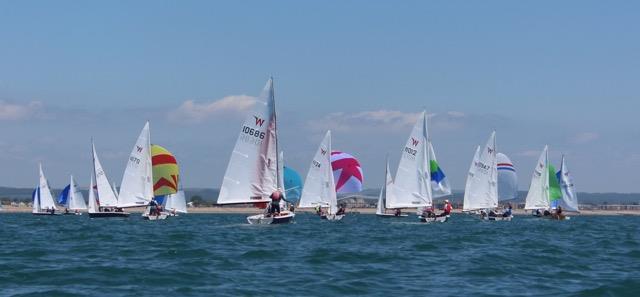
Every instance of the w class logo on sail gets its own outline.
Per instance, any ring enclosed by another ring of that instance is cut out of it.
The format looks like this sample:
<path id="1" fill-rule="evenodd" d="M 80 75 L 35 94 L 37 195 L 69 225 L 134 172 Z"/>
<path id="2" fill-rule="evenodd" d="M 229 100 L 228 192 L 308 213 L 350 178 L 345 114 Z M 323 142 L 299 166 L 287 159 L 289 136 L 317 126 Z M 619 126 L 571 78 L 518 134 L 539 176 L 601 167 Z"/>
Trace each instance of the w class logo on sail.
<path id="1" fill-rule="evenodd" d="M 255 120 L 255 125 L 258 126 L 262 127 L 265 121 L 264 119 L 257 117 L 259 116 L 254 116 Z"/>
<path id="2" fill-rule="evenodd" d="M 419 140 L 415 139 L 416 138 L 411 137 L 411 141 L 413 146 L 415 147 L 419 144 Z"/>

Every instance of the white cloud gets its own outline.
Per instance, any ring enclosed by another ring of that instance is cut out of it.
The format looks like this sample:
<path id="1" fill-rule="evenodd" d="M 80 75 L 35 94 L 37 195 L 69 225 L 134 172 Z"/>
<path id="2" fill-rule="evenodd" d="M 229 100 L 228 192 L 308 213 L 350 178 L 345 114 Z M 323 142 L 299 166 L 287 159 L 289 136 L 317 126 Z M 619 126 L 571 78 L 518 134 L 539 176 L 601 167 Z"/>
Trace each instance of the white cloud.
<path id="1" fill-rule="evenodd" d="M 211 117 L 229 113 L 240 113 L 245 112 L 252 108 L 256 101 L 255 97 L 244 95 L 233 95 L 211 102 L 207 102 L 199 103 L 192 100 L 188 100 L 182 103 L 177 110 L 170 113 L 169 120 L 180 121 L 199 122 Z"/>
<path id="2" fill-rule="evenodd" d="M 570 138 L 570 142 L 574 143 L 575 144 L 583 144 L 592 142 L 598 139 L 599 138 L 599 134 L 592 132 L 584 132 L 576 135 Z"/>
<path id="3" fill-rule="evenodd" d="M 24 104 L 16 103 L 12 103 L 0 100 L 0 120 L 13 121 L 17 120 L 21 120 L 35 117 L 41 115 L 43 104 L 39 101 L 34 101 Z"/>
<path id="4" fill-rule="evenodd" d="M 420 112 L 411 113 L 394 110 L 376 110 L 374 111 L 364 111 L 352 113 L 339 112 L 328 114 L 319 120 L 315 120 L 310 123 L 312 129 L 321 130 L 330 129 L 340 131 L 352 131 L 365 129 L 369 130 L 373 129 L 378 130 L 396 131 L 400 129 L 405 129 L 412 126 L 420 116 Z M 463 126 L 462 119 L 466 117 L 465 113 L 454 111 L 441 114 L 428 114 L 431 123 L 439 127 L 450 128 L 458 128 Z"/>

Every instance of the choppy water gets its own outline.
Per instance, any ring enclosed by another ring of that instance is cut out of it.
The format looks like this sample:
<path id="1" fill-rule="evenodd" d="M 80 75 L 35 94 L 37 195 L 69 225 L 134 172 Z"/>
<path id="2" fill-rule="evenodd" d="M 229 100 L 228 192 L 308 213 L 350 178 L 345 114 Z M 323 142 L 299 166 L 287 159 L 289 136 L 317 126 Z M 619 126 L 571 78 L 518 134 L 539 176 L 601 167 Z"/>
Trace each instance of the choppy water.
<path id="1" fill-rule="evenodd" d="M 458 295 L 640 296 L 640 217 L 576 217 L 572 220 L 561 222 L 519 217 L 512 222 L 482 222 L 463 215 L 454 215 L 449 223 L 428 225 L 415 222 L 415 217 L 400 219 L 378 218 L 371 215 L 353 215 L 337 223 L 322 221 L 309 214 L 299 214 L 294 225 L 252 226 L 245 224 L 245 215 L 192 214 L 159 222 L 148 222 L 135 215 L 128 219 L 90 219 L 86 216 L 35 217 L 29 214 L 0 214 L 0 296 L 192 296 L 357 295 Z"/>

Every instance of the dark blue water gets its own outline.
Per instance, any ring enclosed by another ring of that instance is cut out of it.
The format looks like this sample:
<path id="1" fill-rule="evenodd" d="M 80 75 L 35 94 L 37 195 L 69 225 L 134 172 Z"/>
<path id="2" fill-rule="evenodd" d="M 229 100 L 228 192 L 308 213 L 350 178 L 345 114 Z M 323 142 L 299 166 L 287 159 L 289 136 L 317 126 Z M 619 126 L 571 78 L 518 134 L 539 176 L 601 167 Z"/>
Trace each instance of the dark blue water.
<path id="1" fill-rule="evenodd" d="M 417 224 L 415 217 L 400 219 L 378 218 L 371 215 L 353 215 L 340 222 L 325 222 L 309 214 L 299 214 L 294 225 L 252 226 L 245 224 L 245 215 L 192 214 L 159 222 L 144 221 L 136 215 L 128 219 L 90 219 L 86 216 L 35 217 L 29 214 L 0 214 L 0 296 L 276 296 L 398 295 L 413 296 L 438 295 L 466 296 L 536 295 L 573 296 L 640 296 L 640 217 L 575 217 L 570 221 L 557 222 L 518 216 L 513 222 L 482 222 L 463 215 L 454 215 L 448 224 Z"/>

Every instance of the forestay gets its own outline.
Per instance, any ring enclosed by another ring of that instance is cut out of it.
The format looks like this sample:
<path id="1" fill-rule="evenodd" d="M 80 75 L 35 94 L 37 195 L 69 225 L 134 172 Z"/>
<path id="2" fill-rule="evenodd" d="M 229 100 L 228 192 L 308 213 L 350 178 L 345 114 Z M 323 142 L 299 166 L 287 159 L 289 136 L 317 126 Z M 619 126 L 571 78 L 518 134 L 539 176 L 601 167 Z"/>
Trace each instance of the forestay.
<path id="1" fill-rule="evenodd" d="M 273 80 L 269 79 L 261 94 L 257 99 L 253 110 L 247 117 L 242 126 L 225 173 L 217 201 L 218 204 L 252 203 L 270 201 L 269 197 L 278 185 L 278 158 L 275 104 L 273 85 Z"/>
<path id="2" fill-rule="evenodd" d="M 476 154 L 469 170 L 466 182 L 465 189 L 463 207 L 463 211 L 468 211 L 482 209 L 487 209 L 496 208 L 498 204 L 497 171 L 496 144 L 495 130 L 491 135 L 485 146 L 482 150 L 476 150 Z"/>
<path id="3" fill-rule="evenodd" d="M 337 211 L 337 198 L 335 188 L 335 183 L 330 159 L 331 145 L 331 132 L 327 131 L 311 163 L 305 182 L 301 197 L 299 203 L 299 207 L 305 208 L 312 207 L 319 205 L 324 207 L 329 206 L 329 214 L 335 214 Z"/>
<path id="4" fill-rule="evenodd" d="M 96 197 L 100 207 L 113 207 L 117 206 L 117 199 L 114 191 L 103 169 L 98 157 L 97 153 L 95 149 L 95 145 L 92 143 L 93 162 L 94 168 L 94 175 L 96 183 Z"/>
<path id="5" fill-rule="evenodd" d="M 143 206 L 148 205 L 153 198 L 153 183 L 150 136 L 149 122 L 146 122 L 130 154 L 120 187 L 117 200 L 117 206 L 121 208 Z"/>
<path id="6" fill-rule="evenodd" d="M 525 203 L 525 209 L 529 210 L 538 209 L 548 209 L 550 205 L 549 202 L 549 181 L 548 158 L 548 146 L 545 146 L 539 158 L 533 173 L 530 186 Z"/>
<path id="7" fill-rule="evenodd" d="M 395 195 L 386 198 L 386 208 L 405 208 L 424 207 L 432 205 L 431 181 L 428 159 L 429 161 L 427 141 L 428 143 L 428 138 L 426 112 L 424 110 L 414 126 L 405 146 L 402 152 L 402 154 L 396 174 L 393 187 Z"/>

